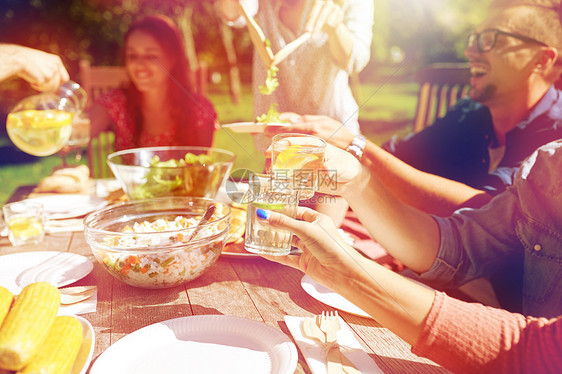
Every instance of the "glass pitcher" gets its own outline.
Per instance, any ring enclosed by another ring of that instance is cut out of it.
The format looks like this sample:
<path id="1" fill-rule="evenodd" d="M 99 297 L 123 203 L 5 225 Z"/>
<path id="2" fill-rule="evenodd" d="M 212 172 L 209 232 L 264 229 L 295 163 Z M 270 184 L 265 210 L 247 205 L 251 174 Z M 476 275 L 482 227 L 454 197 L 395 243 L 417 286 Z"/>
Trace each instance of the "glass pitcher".
<path id="1" fill-rule="evenodd" d="M 77 82 L 69 81 L 61 85 L 55 92 L 46 92 L 28 97 L 18 102 L 8 115 L 6 123 L 8 135 L 13 143 L 24 152 L 37 156 L 47 156 L 58 152 L 68 141 L 71 135 L 73 119 L 84 110 L 88 96 L 84 90 Z"/>

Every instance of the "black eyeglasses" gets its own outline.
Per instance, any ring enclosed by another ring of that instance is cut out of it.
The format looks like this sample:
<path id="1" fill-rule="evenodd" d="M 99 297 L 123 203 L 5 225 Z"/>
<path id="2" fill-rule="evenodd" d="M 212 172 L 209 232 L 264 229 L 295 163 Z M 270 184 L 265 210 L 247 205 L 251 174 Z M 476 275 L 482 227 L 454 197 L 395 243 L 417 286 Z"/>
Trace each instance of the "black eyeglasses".
<path id="1" fill-rule="evenodd" d="M 512 37 L 520 40 L 525 42 L 538 44 L 544 46 L 548 46 L 548 45 L 535 39 L 523 35 L 506 32 L 496 29 L 486 29 L 481 32 L 473 32 L 468 35 L 467 40 L 467 48 L 471 47 L 476 43 L 480 52 L 488 52 L 492 50 L 495 46 L 498 35 L 503 35 Z"/>

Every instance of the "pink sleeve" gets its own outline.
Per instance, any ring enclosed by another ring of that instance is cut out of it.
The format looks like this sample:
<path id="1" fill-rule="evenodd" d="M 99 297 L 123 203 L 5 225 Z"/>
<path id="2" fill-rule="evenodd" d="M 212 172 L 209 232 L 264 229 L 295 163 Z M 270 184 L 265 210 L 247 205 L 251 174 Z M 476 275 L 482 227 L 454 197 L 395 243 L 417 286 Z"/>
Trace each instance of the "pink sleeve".
<path id="1" fill-rule="evenodd" d="M 417 343 L 412 349 L 415 354 L 426 357 L 457 373 L 479 372 L 508 373 L 529 373 L 562 372 L 562 316 L 551 319 L 528 317 L 474 303 L 467 303 L 452 298 L 441 292 L 437 292 L 434 303 L 427 317 L 424 329 Z"/>

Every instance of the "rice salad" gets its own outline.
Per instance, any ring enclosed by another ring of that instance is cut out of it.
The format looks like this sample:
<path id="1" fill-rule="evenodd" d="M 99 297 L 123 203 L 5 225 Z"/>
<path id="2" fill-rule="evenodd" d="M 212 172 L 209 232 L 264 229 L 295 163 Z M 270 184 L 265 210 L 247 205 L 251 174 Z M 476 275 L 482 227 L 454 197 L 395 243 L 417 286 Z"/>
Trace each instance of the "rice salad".
<path id="1" fill-rule="evenodd" d="M 228 229 L 227 225 L 208 225 L 200 230 L 193 239 L 189 240 L 194 227 L 201 218 L 177 216 L 172 220 L 159 218 L 151 222 L 147 221 L 134 222 L 132 226 L 126 225 L 121 231 L 123 235 L 109 236 L 104 239 L 102 245 L 97 247 L 94 253 L 99 261 L 111 274 L 129 284 L 145 288 L 158 288 L 173 287 L 196 277 L 213 264 L 218 257 L 224 245 L 226 235 L 219 235 L 224 229 Z M 209 237 L 211 241 L 200 240 Z M 129 249 L 129 251 L 119 251 L 122 249 Z"/>

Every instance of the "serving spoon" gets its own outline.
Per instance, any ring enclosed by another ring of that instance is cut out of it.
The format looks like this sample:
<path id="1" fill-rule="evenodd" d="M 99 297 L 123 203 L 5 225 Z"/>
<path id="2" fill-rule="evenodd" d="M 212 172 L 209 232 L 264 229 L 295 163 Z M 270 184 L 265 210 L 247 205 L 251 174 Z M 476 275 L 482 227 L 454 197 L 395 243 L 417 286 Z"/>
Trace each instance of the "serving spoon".
<path id="1" fill-rule="evenodd" d="M 201 219 L 197 224 L 192 233 L 186 242 L 190 242 L 196 235 L 200 230 L 203 225 L 211 218 L 214 213 L 216 209 L 216 207 L 214 204 L 210 204 L 207 208 Z"/>
<path id="2" fill-rule="evenodd" d="M 311 32 L 306 32 L 296 39 L 286 45 L 275 54 L 273 52 L 270 46 L 266 40 L 267 40 L 263 31 L 251 15 L 247 11 L 244 5 L 240 2 L 239 4 L 242 14 L 246 21 L 250 37 L 261 59 L 266 67 L 276 66 L 292 53 L 312 36 Z"/>
<path id="3" fill-rule="evenodd" d="M 262 30 L 251 15 L 247 11 L 244 5 L 240 1 L 239 4 L 242 14 L 246 21 L 248 28 L 249 35 L 257 51 L 265 66 L 269 67 L 273 61 L 274 55 L 270 47 L 266 41 L 266 38 Z"/>
<path id="4" fill-rule="evenodd" d="M 66 305 L 75 304 L 89 298 L 94 294 L 97 289 L 97 286 L 76 286 L 74 287 L 59 288 L 61 305 Z"/>

